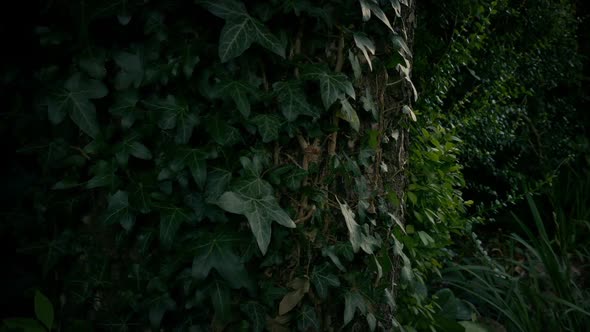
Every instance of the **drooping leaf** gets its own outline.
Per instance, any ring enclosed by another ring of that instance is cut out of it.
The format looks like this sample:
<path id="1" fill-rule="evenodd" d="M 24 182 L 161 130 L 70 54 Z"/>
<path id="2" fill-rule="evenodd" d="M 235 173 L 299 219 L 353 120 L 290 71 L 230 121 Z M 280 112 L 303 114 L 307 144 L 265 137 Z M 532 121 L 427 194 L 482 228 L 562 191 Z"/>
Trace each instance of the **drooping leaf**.
<path id="1" fill-rule="evenodd" d="M 235 186 L 235 192 L 231 191 L 225 192 L 219 199 L 217 203 L 221 208 L 231 213 L 246 215 L 251 229 L 263 254 L 265 255 L 271 238 L 271 228 L 272 220 L 288 228 L 295 228 L 295 224 L 285 211 L 281 209 L 276 199 L 271 192 L 271 185 L 258 178 L 252 178 L 243 180 L 239 184 Z"/>
<path id="2" fill-rule="evenodd" d="M 320 298 L 325 300 L 328 295 L 328 287 L 340 287 L 340 282 L 337 276 L 331 273 L 330 265 L 327 263 L 322 264 L 322 265 L 315 267 L 311 275 L 311 281 L 315 289 L 317 294 Z"/>
<path id="3" fill-rule="evenodd" d="M 375 331 L 377 326 L 377 320 L 374 314 L 372 313 L 368 313 L 366 317 L 369 328 L 371 332 Z"/>
<path id="4" fill-rule="evenodd" d="M 358 57 L 350 50 L 349 49 L 348 56 L 349 62 L 350 62 L 353 69 L 354 77 L 357 81 L 361 78 L 362 72 L 360 65 L 360 63 Z"/>
<path id="5" fill-rule="evenodd" d="M 278 82 L 273 84 L 273 90 L 277 95 L 280 109 L 282 113 L 289 122 L 295 121 L 299 115 L 305 115 L 317 118 L 321 114 L 307 102 L 306 97 L 299 82 Z"/>
<path id="6" fill-rule="evenodd" d="M 255 332 L 260 332 L 264 330 L 266 323 L 267 316 L 265 307 L 262 305 L 255 302 L 250 302 L 239 305 L 241 310 L 247 317 L 252 324 L 251 330 Z"/>
<path id="7" fill-rule="evenodd" d="M 395 49 L 405 58 L 410 58 L 412 57 L 412 53 L 406 43 L 402 37 L 398 35 L 394 35 L 393 37 L 392 35 L 392 42 L 394 49 Z"/>
<path id="8" fill-rule="evenodd" d="M 197 280 L 204 280 L 210 273 L 211 269 L 215 269 L 229 284 L 233 288 L 248 287 L 248 275 L 241 259 L 235 252 L 235 247 L 244 240 L 243 238 L 227 232 L 221 232 L 213 234 L 204 234 L 197 238 L 199 242 L 192 249 L 195 254 L 192 265 L 192 276 Z"/>
<path id="9" fill-rule="evenodd" d="M 318 80 L 320 84 L 320 91 L 325 108 L 329 109 L 332 104 L 346 94 L 355 100 L 355 92 L 351 82 L 349 81 L 347 76 L 341 73 L 337 73 L 331 72 L 326 68 L 322 66 L 311 65 L 309 66 L 305 66 L 301 77 L 304 79 Z"/>
<path id="10" fill-rule="evenodd" d="M 368 54 L 375 55 L 376 50 L 373 41 L 369 39 L 369 37 L 365 34 L 361 32 L 357 32 L 353 35 L 356 46 L 360 49 L 368 63 L 371 70 L 372 70 L 372 63 L 371 58 Z"/>
<path id="11" fill-rule="evenodd" d="M 305 294 L 309 292 L 310 284 L 309 279 L 305 278 L 296 278 L 289 283 L 290 288 L 295 289 L 292 291 L 287 293 L 282 299 L 279 305 L 279 315 L 283 316 L 284 315 L 296 307 L 301 301 L 305 295 Z"/>
<path id="12" fill-rule="evenodd" d="M 135 217 L 130 211 L 128 193 L 124 191 L 119 190 L 109 198 L 107 210 L 103 217 L 103 222 L 107 224 L 112 224 L 119 223 L 125 229 L 129 231 L 135 223 Z"/>
<path id="13" fill-rule="evenodd" d="M 358 115 L 352 106 L 345 97 L 339 99 L 342 106 L 339 113 L 338 112 L 338 117 L 339 117 L 348 122 L 354 130 L 358 132 L 360 128 L 360 121 Z"/>
<path id="14" fill-rule="evenodd" d="M 393 32 L 394 31 L 387 17 L 383 11 L 379 6 L 376 1 L 372 0 L 359 0 L 361 7 L 364 21 L 368 21 L 371 17 L 371 13 L 375 15 L 379 19 Z"/>
<path id="15" fill-rule="evenodd" d="M 44 325 L 49 331 L 52 329 L 54 320 L 54 309 L 52 304 L 48 298 L 45 295 L 38 291 L 35 292 L 34 303 L 35 315 Z"/>
<path id="16" fill-rule="evenodd" d="M 347 226 L 349 233 L 349 239 L 355 253 L 359 250 L 359 248 L 368 254 L 374 253 L 375 248 L 379 247 L 380 241 L 375 237 L 371 235 L 367 234 L 368 226 L 369 225 L 365 224 L 365 232 L 363 232 L 363 228 L 356 222 L 354 213 L 346 203 L 342 203 L 341 204 L 337 197 L 337 200 L 339 204 Z"/>
<path id="17" fill-rule="evenodd" d="M 4 319 L 3 324 L 9 329 L 14 329 L 18 331 L 31 332 L 47 332 L 46 328 L 37 320 L 29 318 L 12 318 L 10 319 Z"/>
<path id="18" fill-rule="evenodd" d="M 389 0 L 396 13 L 397 18 L 398 17 L 401 17 L 401 5 L 399 1 L 400 0 Z"/>
<path id="19" fill-rule="evenodd" d="M 281 124 L 280 118 L 274 115 L 270 114 L 260 114 L 253 118 L 252 121 L 257 127 L 259 132 L 262 137 L 262 142 L 266 143 L 277 140 L 279 136 L 279 128 Z"/>

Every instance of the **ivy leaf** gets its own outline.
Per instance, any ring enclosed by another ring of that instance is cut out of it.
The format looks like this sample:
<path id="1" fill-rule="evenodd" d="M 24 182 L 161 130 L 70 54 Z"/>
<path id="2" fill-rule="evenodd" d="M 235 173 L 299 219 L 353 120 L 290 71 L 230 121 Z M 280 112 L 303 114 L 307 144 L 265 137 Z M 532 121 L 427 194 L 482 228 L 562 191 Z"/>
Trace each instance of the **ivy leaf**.
<path id="1" fill-rule="evenodd" d="M 264 24 L 257 20 L 252 18 L 250 18 L 251 31 L 254 33 L 254 40 L 263 47 L 272 52 L 278 55 L 284 59 L 286 55 L 286 41 L 281 41 L 271 33 Z"/>
<path id="2" fill-rule="evenodd" d="M 169 294 L 163 294 L 150 301 L 149 310 L 149 318 L 151 326 L 155 330 L 159 330 L 162 319 L 166 312 L 176 309 L 176 304 Z"/>
<path id="3" fill-rule="evenodd" d="M 177 156 L 173 163 L 175 169 L 180 170 L 185 169 L 183 168 L 188 167 L 195 182 L 201 189 L 204 187 L 207 179 L 207 174 L 206 159 L 210 158 L 210 153 L 202 149 L 183 148 L 178 151 Z"/>
<path id="4" fill-rule="evenodd" d="M 354 39 L 356 46 L 360 49 L 368 63 L 371 70 L 372 72 L 372 62 L 369 53 L 370 53 L 375 56 L 375 50 L 376 52 L 375 46 L 372 40 L 370 40 L 368 36 L 365 34 L 361 32 L 355 32 L 354 35 Z"/>
<path id="5" fill-rule="evenodd" d="M 251 330 L 255 332 L 259 332 L 263 331 L 266 325 L 266 320 L 267 316 L 265 307 L 262 305 L 255 302 L 247 302 L 249 303 L 239 305 L 241 310 L 248 318 L 252 324 Z"/>
<path id="6" fill-rule="evenodd" d="M 4 319 L 3 324 L 9 329 L 14 329 L 18 331 L 31 332 L 46 332 L 46 329 L 38 320 L 29 318 L 12 318 L 10 319 Z"/>
<path id="7" fill-rule="evenodd" d="M 247 11 L 243 3 L 239 1 L 229 0 L 203 0 L 197 2 L 205 7 L 214 15 L 221 18 L 226 19 L 233 17 L 247 15 Z"/>
<path id="8" fill-rule="evenodd" d="M 294 289 L 294 290 L 286 294 L 282 299 L 279 305 L 279 315 L 283 316 L 284 315 L 296 307 L 301 301 L 305 295 L 305 294 L 309 292 L 310 283 L 308 279 L 296 278 L 290 282 L 289 286 Z"/>
<path id="9" fill-rule="evenodd" d="M 226 22 L 221 32 L 218 52 L 222 62 L 226 62 L 240 55 L 251 46 L 254 41 L 263 47 L 277 54 L 285 59 L 285 54 L 286 44 L 273 35 L 264 24 L 247 14 L 230 15 L 223 11 L 219 11 L 216 13 L 225 16 Z"/>
<path id="10" fill-rule="evenodd" d="M 412 57 L 412 53 L 411 51 L 402 37 L 398 35 L 394 35 L 393 37 L 392 35 L 392 43 L 394 47 L 399 53 L 402 57 L 406 58 L 407 57 L 411 58 Z"/>
<path id="11" fill-rule="evenodd" d="M 340 100 L 342 106 L 339 112 L 338 113 L 338 117 L 339 117 L 348 122 L 354 130 L 358 132 L 360 128 L 360 121 L 358 115 L 351 105 L 345 97 L 340 98 Z"/>
<path id="12" fill-rule="evenodd" d="M 121 124 L 123 128 L 127 129 L 131 127 L 134 123 L 136 119 L 136 107 L 139 100 L 138 90 L 125 90 L 120 92 L 115 96 L 115 100 L 112 106 L 110 107 L 109 112 L 114 115 L 121 117 Z"/>
<path id="13" fill-rule="evenodd" d="M 340 282 L 337 277 L 331 273 L 330 264 L 324 263 L 318 267 L 314 267 L 311 277 L 311 281 L 313 284 L 319 297 L 324 300 L 327 298 L 328 292 L 329 287 L 340 287 Z"/>
<path id="14" fill-rule="evenodd" d="M 91 77 L 95 79 L 102 80 L 106 75 L 106 70 L 104 62 L 104 56 L 95 56 L 93 57 L 89 56 L 85 56 L 80 58 L 78 62 L 79 67 L 87 74 Z"/>
<path id="15" fill-rule="evenodd" d="M 219 233 L 201 235 L 198 239 L 198 244 L 192 248 L 195 254 L 192 265 L 192 276 L 197 280 L 204 280 L 210 273 L 211 269 L 215 269 L 223 279 L 227 281 L 232 288 L 248 287 L 248 274 L 240 257 L 236 255 L 233 248 L 242 241 L 241 237 L 224 231 Z"/>
<path id="16" fill-rule="evenodd" d="M 214 115 L 207 118 L 207 125 L 206 129 L 216 143 L 225 146 L 230 146 L 240 141 L 241 137 L 238 129 L 234 127 L 227 124 L 227 122 L 218 115 Z"/>
<path id="17" fill-rule="evenodd" d="M 109 198 L 109 202 L 108 204 L 107 211 L 103 217 L 103 222 L 106 224 L 110 224 L 119 223 L 125 230 L 129 231 L 135 223 L 135 217 L 130 211 L 128 193 L 124 191 L 119 190 Z"/>
<path id="18" fill-rule="evenodd" d="M 357 224 L 355 220 L 355 214 L 346 203 L 342 203 L 336 198 L 339 204 L 346 223 L 346 225 L 349 231 L 349 239 L 352 245 L 354 253 L 358 252 L 359 248 L 368 254 L 374 254 L 374 249 L 380 245 L 380 241 L 376 238 L 370 235 L 364 233 L 360 225 Z M 368 230 L 368 225 L 366 225 L 365 229 Z"/>
<path id="19" fill-rule="evenodd" d="M 400 0 L 389 0 L 396 13 L 397 18 L 398 17 L 401 17 L 401 5 L 399 1 Z"/>
<path id="20" fill-rule="evenodd" d="M 144 74 L 142 61 L 139 55 L 126 52 L 118 52 L 113 57 L 113 59 L 120 69 L 119 73 L 115 76 L 115 89 L 122 90 L 129 88 L 131 86 L 139 88 L 143 80 Z"/>
<path id="21" fill-rule="evenodd" d="M 266 114 L 260 114 L 253 118 L 252 121 L 257 127 L 260 134 L 264 143 L 266 143 L 277 140 L 279 136 L 279 129 L 281 122 L 278 116 Z"/>
<path id="22" fill-rule="evenodd" d="M 300 331 L 308 332 L 309 331 L 320 331 L 320 324 L 315 311 L 314 308 L 308 305 L 303 305 L 299 313 L 297 321 L 297 326 Z"/>
<path id="23" fill-rule="evenodd" d="M 350 82 L 345 74 L 331 72 L 324 66 L 318 66 L 312 65 L 310 66 L 305 66 L 301 77 L 304 79 L 319 80 L 322 100 L 326 109 L 330 108 L 334 102 L 338 100 L 346 94 L 355 99 L 355 92 L 351 82 Z"/>
<path id="24" fill-rule="evenodd" d="M 245 215 L 249 222 L 250 227 L 257 241 L 259 247 L 264 256 L 266 253 L 271 237 L 271 223 L 274 221 L 288 228 L 295 228 L 295 224 L 291 219 L 279 205 L 275 197 L 269 191 L 272 187 L 264 181 L 257 178 L 248 180 L 244 180 L 238 188 L 236 192 L 229 191 L 224 193 L 219 199 L 217 203 L 221 208 L 231 213 Z"/>
<path id="25" fill-rule="evenodd" d="M 255 95 L 256 91 L 253 86 L 245 82 L 239 81 L 227 81 L 229 82 L 224 82 L 219 85 L 216 95 L 222 97 L 230 97 L 235 103 L 238 109 L 242 115 L 246 118 L 248 118 L 250 114 L 250 103 L 248 95 Z"/>
<path id="26" fill-rule="evenodd" d="M 361 294 L 355 291 L 350 291 L 345 294 L 344 324 L 347 325 L 354 317 L 355 312 L 358 310 L 361 314 L 365 314 L 367 310 L 366 304 L 365 300 Z"/>
<path id="27" fill-rule="evenodd" d="M 132 141 L 134 142 L 128 143 L 129 153 L 133 156 L 139 159 L 141 159 L 148 160 L 152 158 L 152 154 L 151 153 L 147 147 L 141 143 L 137 141 Z"/>
<path id="28" fill-rule="evenodd" d="M 348 55 L 349 62 L 350 62 L 353 69 L 354 76 L 356 80 L 359 80 L 362 74 L 360 63 L 358 58 L 350 49 Z"/>
<path id="29" fill-rule="evenodd" d="M 190 212 L 182 208 L 176 207 L 163 207 L 160 217 L 160 240 L 162 244 L 166 247 L 171 246 L 174 241 L 175 236 L 180 226 L 184 222 L 191 222 L 191 217 Z"/>
<path id="30" fill-rule="evenodd" d="M 215 319 L 221 322 L 226 322 L 230 320 L 232 316 L 231 307 L 231 302 L 230 291 L 223 283 L 218 280 L 214 280 L 209 287 L 209 293 L 215 313 Z"/>
<path id="31" fill-rule="evenodd" d="M 303 169 L 299 167 L 293 167 L 293 170 L 292 170 L 283 177 L 281 178 L 283 183 L 291 190 L 295 191 L 297 190 L 301 187 L 301 183 L 308 174 L 308 172 Z"/>
<path id="32" fill-rule="evenodd" d="M 281 112 L 289 122 L 295 121 L 299 115 L 305 115 L 317 118 L 320 114 L 307 102 L 305 94 L 299 82 L 278 82 L 273 84 L 273 90 L 277 95 Z"/>
<path id="33" fill-rule="evenodd" d="M 222 29 L 220 37 L 218 53 L 219 51 L 219 56 L 222 62 L 226 62 L 240 55 L 251 46 L 254 40 L 250 25 L 251 25 L 249 16 L 241 16 L 239 17 L 230 17 Z"/>
<path id="34" fill-rule="evenodd" d="M 191 109 L 187 104 L 181 104 L 174 96 L 170 95 L 164 100 L 157 100 L 149 102 L 144 102 L 152 111 L 159 112 L 159 120 L 158 124 L 161 129 L 168 130 L 176 128 L 175 142 L 179 144 L 185 144 L 190 140 L 194 128 L 199 122 L 197 115 L 198 113 L 195 109 Z"/>
<path id="35" fill-rule="evenodd" d="M 377 322 L 376 318 L 373 313 L 368 313 L 366 317 L 367 321 L 368 324 L 371 332 L 375 331 L 377 326 Z"/>
<path id="36" fill-rule="evenodd" d="M 95 175 L 86 183 L 86 188 L 91 189 L 102 187 L 115 188 L 118 180 L 115 173 L 116 173 L 117 167 L 115 161 L 109 162 L 103 160 L 99 160 L 91 169 L 90 172 Z"/>
<path id="37" fill-rule="evenodd" d="M 54 319 L 54 309 L 52 304 L 48 298 L 45 295 L 36 290 L 34 298 L 34 305 L 35 315 L 39 321 L 41 321 L 48 331 L 52 330 Z"/>
<path id="38" fill-rule="evenodd" d="M 89 99 L 98 99 L 107 95 L 108 91 L 106 87 L 99 81 L 87 78 L 79 73 L 75 73 L 65 82 L 65 89 L 50 96 L 48 100 L 48 110 L 49 118 L 52 123 L 57 124 L 63 121 L 66 113 L 68 113 L 73 122 L 84 132 L 93 138 L 97 137 L 100 131 L 97 119 L 95 106 Z"/>
<path id="39" fill-rule="evenodd" d="M 389 21 L 389 20 L 385 14 L 379 6 L 374 0 L 359 0 L 361 7 L 364 21 L 368 21 L 371 17 L 371 13 L 381 20 L 393 33 L 394 31 Z"/>

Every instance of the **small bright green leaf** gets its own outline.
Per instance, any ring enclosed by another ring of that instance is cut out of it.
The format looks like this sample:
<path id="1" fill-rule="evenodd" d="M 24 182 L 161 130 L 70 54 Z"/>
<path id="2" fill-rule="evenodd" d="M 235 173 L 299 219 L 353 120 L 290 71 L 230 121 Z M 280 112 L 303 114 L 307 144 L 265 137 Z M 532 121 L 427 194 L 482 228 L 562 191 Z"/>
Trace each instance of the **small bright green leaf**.
<path id="1" fill-rule="evenodd" d="M 252 324 L 251 330 L 255 332 L 262 332 L 266 326 L 266 322 L 267 316 L 265 307 L 263 305 L 253 302 L 249 302 L 241 305 L 240 306 L 241 311 L 247 316 L 249 320 Z"/>
<path id="2" fill-rule="evenodd" d="M 132 227 L 135 222 L 135 216 L 130 212 L 129 205 L 129 201 L 127 192 L 119 190 L 109 198 L 109 201 L 106 213 L 103 217 L 103 222 L 106 224 L 112 224 L 119 223 L 125 229 L 129 231 Z"/>
<path id="3" fill-rule="evenodd" d="M 47 330 L 51 330 L 53 326 L 54 316 L 54 309 L 52 304 L 48 298 L 45 295 L 38 291 L 35 292 L 34 302 L 35 316 L 46 326 Z"/>
<path id="4" fill-rule="evenodd" d="M 336 275 L 333 274 L 330 268 L 330 264 L 325 263 L 317 267 L 315 267 L 311 275 L 311 281 L 319 297 L 324 300 L 328 297 L 328 287 L 340 287 L 340 282 Z"/>
<path id="5" fill-rule="evenodd" d="M 277 140 L 279 136 L 279 129 L 281 125 L 280 118 L 274 115 L 268 114 L 260 114 L 253 118 L 252 122 L 256 125 L 264 143 L 266 143 Z"/>

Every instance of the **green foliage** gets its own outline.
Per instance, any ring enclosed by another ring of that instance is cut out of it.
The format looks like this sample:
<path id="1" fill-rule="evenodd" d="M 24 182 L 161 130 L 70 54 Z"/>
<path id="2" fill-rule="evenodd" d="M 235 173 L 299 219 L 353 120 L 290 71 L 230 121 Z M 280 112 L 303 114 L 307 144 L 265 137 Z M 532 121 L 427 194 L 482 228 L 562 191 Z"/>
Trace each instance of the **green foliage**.
<path id="1" fill-rule="evenodd" d="M 587 299 L 587 289 L 580 287 L 579 270 L 579 262 L 586 262 L 590 257 L 586 255 L 572 260 L 571 252 L 567 251 L 568 247 L 559 241 L 557 236 L 550 237 L 535 203 L 529 195 L 528 201 L 532 217 L 532 223 L 536 226 L 534 230 L 528 227 L 526 223 L 515 217 L 526 238 L 512 233 L 509 244 L 511 256 L 504 257 L 492 266 L 486 265 L 460 265 L 446 269 L 445 282 L 462 291 L 466 297 L 479 305 L 482 315 L 490 316 L 498 314 L 501 318 L 500 322 L 511 330 L 520 331 L 543 330 L 583 330 L 590 320 L 590 304 Z M 579 225 L 573 232 L 584 231 L 585 225 Z M 557 225 L 567 224 L 565 220 L 555 220 Z M 586 246 L 585 239 L 576 244 Z M 576 218 L 573 214 L 567 218 Z M 577 277 L 572 271 L 578 271 Z"/>
<path id="2" fill-rule="evenodd" d="M 43 279 L 35 282 L 61 289 L 59 317 L 54 317 L 44 298 L 39 299 L 36 324 L 42 329 L 87 316 L 98 330 L 294 330 L 307 331 L 367 326 L 372 330 L 391 325 L 384 300 L 390 292 L 394 260 L 404 252 L 393 250 L 394 207 L 386 199 L 396 190 L 379 185 L 389 181 L 372 172 L 383 162 L 379 151 L 386 128 L 378 128 L 385 108 L 363 78 L 377 71 L 386 78 L 392 35 L 401 49 L 407 49 L 410 28 L 401 23 L 413 9 L 409 1 L 267 1 L 251 2 L 230 0 L 185 2 L 90 1 L 73 4 L 51 1 L 40 12 L 33 44 L 41 56 L 31 63 L 14 67 L 20 75 L 3 77 L 3 86 L 28 92 L 24 101 L 16 94 L 8 98 L 14 112 L 23 116 L 9 133 L 20 153 L 13 166 L 31 172 L 30 182 L 17 183 L 35 193 L 19 195 L 9 210 L 23 216 L 7 223 L 22 253 L 37 258 Z M 409 82 L 409 49 L 400 54 L 405 69 L 403 78 Z"/>

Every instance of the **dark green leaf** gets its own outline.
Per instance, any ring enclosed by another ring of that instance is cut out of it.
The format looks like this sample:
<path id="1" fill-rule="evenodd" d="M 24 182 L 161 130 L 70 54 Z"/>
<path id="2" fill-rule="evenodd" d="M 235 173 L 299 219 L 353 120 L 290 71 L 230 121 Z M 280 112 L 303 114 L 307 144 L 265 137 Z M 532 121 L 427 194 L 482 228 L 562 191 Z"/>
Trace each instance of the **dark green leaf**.
<path id="1" fill-rule="evenodd" d="M 241 305 L 240 306 L 241 311 L 247 316 L 252 325 L 251 331 L 256 332 L 262 332 L 266 326 L 266 322 L 267 316 L 265 307 L 255 302 L 249 302 Z"/>
<path id="2" fill-rule="evenodd" d="M 266 143 L 277 140 L 279 136 L 279 128 L 281 124 L 280 118 L 274 115 L 262 114 L 258 115 L 251 120 L 256 125 L 264 143 Z"/>
<path id="3" fill-rule="evenodd" d="M 239 256 L 235 255 L 234 248 L 243 241 L 243 238 L 226 232 L 222 232 L 214 234 L 207 234 L 203 235 L 198 238 L 199 243 L 193 247 L 195 256 L 194 257 L 192 267 L 192 276 L 197 280 L 204 280 L 209 274 L 211 269 L 215 269 L 229 284 L 233 288 L 248 287 L 248 275 L 245 269 L 244 265 Z"/>
<path id="4" fill-rule="evenodd" d="M 115 101 L 108 111 L 113 114 L 121 117 L 121 123 L 122 127 L 127 129 L 131 127 L 135 121 L 137 117 L 136 106 L 139 100 L 138 91 L 136 90 L 125 90 L 118 93 L 115 98 Z"/>
<path id="5" fill-rule="evenodd" d="M 344 324 L 347 325 L 354 317 L 355 311 L 359 311 L 361 314 L 365 314 L 367 310 L 365 299 L 363 297 L 359 292 L 355 291 L 350 291 L 345 294 Z"/>
<path id="6" fill-rule="evenodd" d="M 35 316 L 46 326 L 47 330 L 51 330 L 53 326 L 54 316 L 54 309 L 52 304 L 46 296 L 37 290 L 35 293 L 34 302 Z"/>
<path id="7" fill-rule="evenodd" d="M 133 141 L 135 142 L 131 142 L 128 144 L 129 152 L 130 154 L 135 157 L 141 159 L 148 160 L 152 158 L 152 154 L 151 153 L 147 147 L 141 143 L 137 141 Z"/>
<path id="8" fill-rule="evenodd" d="M 103 79 L 106 75 L 106 70 L 104 62 L 104 57 L 94 56 L 96 57 L 86 56 L 81 58 L 78 62 L 80 68 L 87 74 L 91 77 L 99 80 Z"/>
<path id="9" fill-rule="evenodd" d="M 143 66 L 141 58 L 136 54 L 125 52 L 118 52 L 113 57 L 114 60 L 121 69 L 115 78 L 115 89 L 122 90 L 129 88 L 131 86 L 138 88 L 142 82 L 144 74 Z"/>
<path id="10" fill-rule="evenodd" d="M 347 76 L 341 73 L 336 73 L 332 72 L 324 66 L 309 65 L 311 66 L 305 66 L 301 77 L 305 79 L 318 80 L 320 84 L 320 90 L 323 102 L 326 109 L 329 109 L 334 102 L 344 97 L 344 93 L 355 99 L 355 92 L 351 82 L 349 81 Z"/>
<path id="11" fill-rule="evenodd" d="M 307 115 L 315 118 L 320 116 L 319 112 L 308 103 L 305 95 L 301 86 L 298 82 L 278 82 L 273 85 L 273 89 L 277 95 L 280 109 L 281 109 L 282 113 L 289 122 L 295 121 L 299 115 Z"/>
<path id="12" fill-rule="evenodd" d="M 207 175 L 206 160 L 210 154 L 202 149 L 182 148 L 184 149 L 180 149 L 174 161 L 175 168 L 179 170 L 183 169 L 184 167 L 188 167 L 195 182 L 200 188 L 204 187 L 207 179 Z"/>
<path id="13" fill-rule="evenodd" d="M 227 19 L 238 16 L 243 16 L 248 14 L 244 5 L 241 1 L 229 0 L 199 0 L 198 3 L 203 6 L 207 8 L 212 14 L 223 19 Z"/>
<path id="14" fill-rule="evenodd" d="M 9 319 L 4 319 L 3 322 L 9 329 L 17 329 L 18 331 L 29 332 L 46 332 L 46 329 L 38 321 L 34 319 L 22 318 L 13 318 Z"/>
<path id="15" fill-rule="evenodd" d="M 90 189 L 102 187 L 114 188 L 118 180 L 115 174 L 117 168 L 114 162 L 108 162 L 103 160 L 99 160 L 91 169 L 91 173 L 95 175 L 87 182 L 86 187 Z"/>
<path id="16" fill-rule="evenodd" d="M 250 25 L 252 24 L 249 16 L 243 16 L 235 17 L 231 16 L 226 22 L 221 32 L 219 44 L 219 56 L 222 62 L 225 62 L 240 55 L 251 46 L 254 40 Z"/>
<path id="17" fill-rule="evenodd" d="M 168 311 L 174 310 L 176 308 L 176 304 L 172 298 L 167 294 L 159 296 L 158 297 L 150 301 L 149 314 L 149 319 L 153 330 L 160 330 L 161 321 L 162 321 L 164 314 Z"/>
<path id="18" fill-rule="evenodd" d="M 271 185 L 257 178 L 254 179 L 242 181 L 239 186 L 236 186 L 236 192 L 225 192 L 219 199 L 217 203 L 220 207 L 229 212 L 232 213 L 245 215 L 249 222 L 252 231 L 263 254 L 265 255 L 271 238 L 271 224 L 273 220 L 286 227 L 295 228 L 295 224 L 291 219 L 280 207 L 274 196 L 268 192 Z"/>
<path id="19" fill-rule="evenodd" d="M 160 217 L 160 240 L 162 244 L 166 247 L 168 247 L 174 243 L 175 236 L 182 223 L 191 221 L 191 213 L 183 208 L 175 207 L 163 207 Z"/>
<path id="20" fill-rule="evenodd" d="M 314 308 L 308 305 L 303 305 L 298 315 L 297 320 L 297 326 L 299 330 L 303 332 L 314 331 L 320 331 L 320 323 L 315 312 Z"/>
<path id="21" fill-rule="evenodd" d="M 120 223 L 123 228 L 129 231 L 132 227 L 135 222 L 135 216 L 130 213 L 128 196 L 127 192 L 119 190 L 109 198 L 109 202 L 107 210 L 103 218 L 103 223 L 109 224 Z"/>
<path id="22" fill-rule="evenodd" d="M 232 99 L 235 103 L 238 109 L 242 115 L 246 118 L 248 118 L 250 114 L 250 104 L 249 95 L 255 95 L 256 91 L 254 87 L 250 84 L 246 82 L 238 81 L 229 81 L 220 83 L 218 87 L 216 87 L 217 92 L 215 93 L 219 97 L 228 97 Z"/>
<path id="23" fill-rule="evenodd" d="M 241 137 L 238 129 L 232 126 L 228 125 L 226 121 L 219 116 L 216 115 L 208 117 L 206 129 L 216 143 L 226 146 L 230 146 L 240 141 Z"/>
<path id="24" fill-rule="evenodd" d="M 320 298 L 326 300 L 328 293 L 328 287 L 339 287 L 340 283 L 339 279 L 333 274 L 331 272 L 330 265 L 326 263 L 322 264 L 322 265 L 315 267 L 312 273 L 311 277 L 311 281 L 317 293 Z"/>
<path id="25" fill-rule="evenodd" d="M 361 32 L 355 32 L 353 37 L 355 42 L 356 46 L 360 49 L 368 63 L 371 70 L 372 70 L 372 62 L 369 53 L 374 56 L 376 51 L 375 46 L 372 40 L 365 34 Z"/>
<path id="26" fill-rule="evenodd" d="M 232 316 L 231 309 L 231 304 L 230 291 L 227 287 L 217 280 L 215 280 L 209 287 L 209 292 L 215 313 L 215 319 L 222 322 L 226 322 L 230 320 Z"/>

